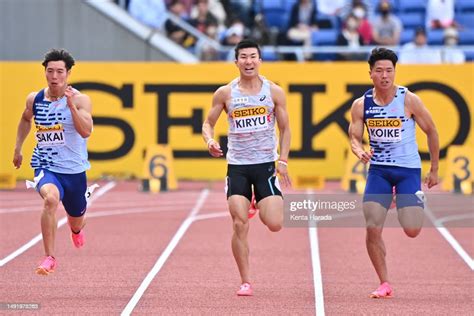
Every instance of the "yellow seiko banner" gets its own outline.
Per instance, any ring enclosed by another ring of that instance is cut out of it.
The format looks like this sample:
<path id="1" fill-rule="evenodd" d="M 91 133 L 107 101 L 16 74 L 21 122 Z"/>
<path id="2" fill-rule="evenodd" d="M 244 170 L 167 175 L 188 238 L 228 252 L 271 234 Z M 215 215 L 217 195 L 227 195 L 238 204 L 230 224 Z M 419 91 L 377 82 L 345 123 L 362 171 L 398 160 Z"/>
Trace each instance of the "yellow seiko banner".
<path id="1" fill-rule="evenodd" d="M 239 75 L 235 64 L 223 63 L 184 65 L 165 63 L 129 63 L 79 62 L 72 70 L 69 81 L 74 87 L 89 95 L 93 102 L 94 131 L 89 140 L 89 156 L 93 168 L 87 173 L 91 179 L 105 174 L 141 176 L 143 165 L 143 151 L 147 146 L 155 144 L 168 144 L 173 150 L 176 177 L 182 179 L 224 179 L 226 167 L 225 160 L 210 157 L 201 136 L 201 126 L 210 107 L 213 93 L 218 87 L 227 83 Z M 326 179 L 341 179 L 345 170 L 345 154 L 349 148 L 347 133 L 350 117 L 350 107 L 354 99 L 362 95 L 371 85 L 367 63 L 264 63 L 261 68 L 262 75 L 277 83 L 286 91 L 292 138 L 289 168 L 291 176 L 320 176 Z M 474 140 L 471 127 L 474 117 L 474 64 L 459 65 L 414 66 L 397 65 L 396 83 L 405 86 L 419 95 L 432 114 L 439 131 L 442 159 L 440 175 L 444 175 L 444 158 L 448 147 L 452 144 L 466 146 L 474 151 Z M 28 167 L 35 139 L 32 131 L 23 147 L 24 161 L 21 170 L 13 171 L 12 159 L 17 127 L 28 93 L 39 90 L 46 86 L 43 67 L 40 62 L 0 62 L 0 126 L 1 152 L 0 173 L 12 173 L 20 178 L 32 178 L 32 170 Z M 227 120 L 223 113 L 216 127 L 216 139 L 226 144 Z M 425 135 L 418 129 L 419 149 L 425 162 L 423 166 L 425 172 L 427 167 L 428 151 Z"/>

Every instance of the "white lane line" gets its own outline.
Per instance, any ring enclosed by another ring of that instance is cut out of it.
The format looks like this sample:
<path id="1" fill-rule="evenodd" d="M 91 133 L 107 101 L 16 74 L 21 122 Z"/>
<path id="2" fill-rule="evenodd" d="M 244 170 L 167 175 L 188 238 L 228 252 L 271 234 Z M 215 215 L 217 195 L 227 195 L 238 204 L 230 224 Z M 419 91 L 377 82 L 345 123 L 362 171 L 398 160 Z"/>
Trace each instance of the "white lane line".
<path id="1" fill-rule="evenodd" d="M 40 233 L 32 239 L 22 246 L 8 255 L 4 258 L 0 260 L 0 268 L 6 264 L 20 255 L 29 249 L 42 240 L 42 234 Z M 114 182 L 108 182 L 105 186 L 101 187 L 93 194 L 91 198 L 88 202 L 88 207 L 90 207 L 95 200 L 96 200 L 114 187 L 115 187 L 116 183 Z M 61 218 L 58 222 L 58 228 L 64 225 L 67 221 L 67 216 Z"/>
<path id="2" fill-rule="evenodd" d="M 196 215 L 202 207 L 209 193 L 209 189 L 203 189 L 195 205 L 188 216 L 183 222 L 161 255 L 158 259 L 153 267 L 142 282 L 120 315 L 130 315 L 136 306 L 146 290 L 164 265 L 169 257 L 176 247 L 181 239 L 195 219 Z"/>
<path id="3" fill-rule="evenodd" d="M 313 227 L 309 227 L 309 234 L 311 253 L 313 273 L 313 280 L 315 295 L 315 307 L 316 315 L 320 316 L 325 316 L 324 298 L 323 289 L 321 268 L 319 246 L 317 226 Z"/>
<path id="4" fill-rule="evenodd" d="M 456 239 L 442 223 L 443 222 L 438 222 L 438 220 L 434 215 L 428 206 L 425 199 L 425 212 L 435 227 L 438 231 L 445 239 L 462 259 L 464 260 L 471 270 L 474 270 L 474 260 L 470 256 L 464 249 Z"/>
<path id="5" fill-rule="evenodd" d="M 313 281 L 315 297 L 315 309 L 316 315 L 321 316 L 325 316 L 324 297 L 321 268 L 320 256 L 318 235 L 317 222 L 316 222 L 314 227 L 309 227 L 309 235 L 311 254 L 312 263 Z M 315 193 L 309 190 L 305 193 L 308 195 Z"/>
<path id="6" fill-rule="evenodd" d="M 194 221 L 210 219 L 230 216 L 229 212 L 220 212 L 218 213 L 213 213 L 203 214 L 196 216 L 195 215 Z"/>

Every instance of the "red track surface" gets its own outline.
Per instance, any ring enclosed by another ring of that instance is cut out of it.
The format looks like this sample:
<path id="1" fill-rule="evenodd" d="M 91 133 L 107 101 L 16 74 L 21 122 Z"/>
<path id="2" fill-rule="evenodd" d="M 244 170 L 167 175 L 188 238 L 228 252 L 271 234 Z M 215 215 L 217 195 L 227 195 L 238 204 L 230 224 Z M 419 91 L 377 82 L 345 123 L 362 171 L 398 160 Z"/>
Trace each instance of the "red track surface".
<path id="1" fill-rule="evenodd" d="M 66 225 L 58 229 L 56 244 L 57 271 L 48 277 L 36 276 L 33 271 L 43 252 L 41 241 L 0 267 L 0 307 L 6 303 L 39 303 L 40 309 L 32 313 L 51 314 L 121 314 L 141 284 L 193 209 L 207 187 L 210 191 L 197 215 L 216 213 L 215 218 L 205 218 L 193 221 L 156 275 L 133 308 L 133 314 L 266 314 L 270 315 L 285 314 L 315 315 L 315 300 L 323 298 L 324 310 L 328 315 L 349 314 L 470 314 L 473 309 L 472 297 L 473 289 L 472 269 L 468 266 L 434 227 L 426 227 L 417 239 L 408 239 L 400 228 L 386 228 L 384 234 L 388 255 L 389 274 L 395 290 L 395 298 L 376 301 L 368 298 L 368 293 L 377 287 L 377 279 L 366 252 L 364 228 L 318 228 L 323 293 L 315 293 L 312 262 L 308 228 L 285 228 L 279 233 L 270 233 L 257 218 L 252 219 L 250 231 L 251 271 L 255 293 L 253 297 L 238 297 L 234 295 L 239 283 L 238 272 L 230 250 L 231 224 L 221 183 L 180 183 L 180 191 L 156 194 L 139 193 L 135 182 L 122 182 L 95 200 L 89 209 L 86 230 L 86 246 L 78 251 L 72 246 Z M 41 202 L 35 192 L 18 189 L 11 192 L 0 192 L 0 261 L 41 232 L 39 222 Z M 472 226 L 448 229 L 472 258 L 474 253 Z M 459 213 L 472 213 L 472 205 L 458 205 Z M 58 213 L 58 218 L 64 217 L 62 208 Z M 10 312 L 0 309 L 0 315 Z"/>

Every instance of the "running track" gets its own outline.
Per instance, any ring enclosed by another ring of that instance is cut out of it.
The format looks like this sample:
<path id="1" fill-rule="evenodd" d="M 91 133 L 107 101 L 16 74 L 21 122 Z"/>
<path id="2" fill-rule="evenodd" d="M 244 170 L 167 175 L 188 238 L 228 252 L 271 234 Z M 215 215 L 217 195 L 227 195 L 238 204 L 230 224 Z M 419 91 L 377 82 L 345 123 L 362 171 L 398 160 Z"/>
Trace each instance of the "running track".
<path id="1" fill-rule="evenodd" d="M 473 278 L 472 199 L 453 196 L 446 203 L 445 208 L 456 208 L 455 217 L 434 211 L 427 215 L 433 220 L 458 221 L 471 223 L 462 227 L 425 227 L 417 239 L 408 239 L 400 228 L 386 228 L 384 234 L 388 255 L 389 272 L 395 292 L 395 298 L 380 300 L 368 299 L 368 293 L 377 287 L 377 280 L 365 249 L 364 228 L 285 228 L 279 233 L 270 233 L 256 218 L 251 220 L 250 236 L 251 256 L 251 271 L 255 293 L 253 297 L 236 297 L 235 292 L 239 284 L 238 272 L 232 257 L 230 243 L 232 226 L 227 210 L 222 183 L 197 183 L 181 182 L 179 191 L 156 194 L 140 193 L 136 182 L 102 182 L 89 208 L 86 231 L 86 246 L 78 251 L 72 246 L 66 224 L 57 231 L 56 252 L 58 266 L 55 273 L 47 277 L 36 276 L 33 271 L 42 254 L 42 241 L 38 238 L 41 200 L 34 192 L 24 190 L 21 183 L 16 191 L 0 193 L 0 314 L 12 314 L 5 307 L 6 303 L 40 304 L 40 308 L 28 314 L 151 314 L 156 315 L 211 314 L 306 315 L 373 314 L 446 314 L 469 315 L 473 309 Z M 59 219 L 65 215 L 62 209 L 57 214 Z"/>

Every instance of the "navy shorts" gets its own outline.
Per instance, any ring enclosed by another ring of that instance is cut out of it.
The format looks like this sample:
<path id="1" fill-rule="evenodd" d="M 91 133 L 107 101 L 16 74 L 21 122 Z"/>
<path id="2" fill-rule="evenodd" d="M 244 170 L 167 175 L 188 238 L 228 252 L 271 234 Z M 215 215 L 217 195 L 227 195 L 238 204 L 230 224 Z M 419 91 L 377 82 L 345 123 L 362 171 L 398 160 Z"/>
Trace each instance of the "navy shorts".
<path id="1" fill-rule="evenodd" d="M 52 172 L 45 169 L 35 169 L 35 178 L 43 171 L 44 175 L 39 181 L 35 189 L 39 192 L 42 186 L 49 183 L 53 184 L 58 188 L 61 200 L 68 215 L 75 217 L 79 217 L 85 214 L 87 203 L 86 195 L 87 187 L 86 172 L 75 174 L 64 174 Z"/>
<path id="2" fill-rule="evenodd" d="M 367 180 L 363 201 L 365 202 L 370 201 L 377 202 L 387 209 L 388 209 L 391 203 L 393 195 L 393 187 L 395 187 L 396 199 L 397 209 L 405 207 L 412 206 L 424 207 L 423 201 L 419 196 L 419 192 L 421 192 L 421 168 L 407 168 L 395 166 L 375 165 L 370 165 Z"/>
<path id="3" fill-rule="evenodd" d="M 274 195 L 282 196 L 280 187 L 276 173 L 274 161 L 265 163 L 248 165 L 228 165 L 228 168 L 226 182 L 226 188 L 227 198 L 233 195 L 241 195 L 246 197 L 250 202 L 252 195 L 252 184 L 254 190 L 256 202 L 258 202 L 266 197 Z"/>

